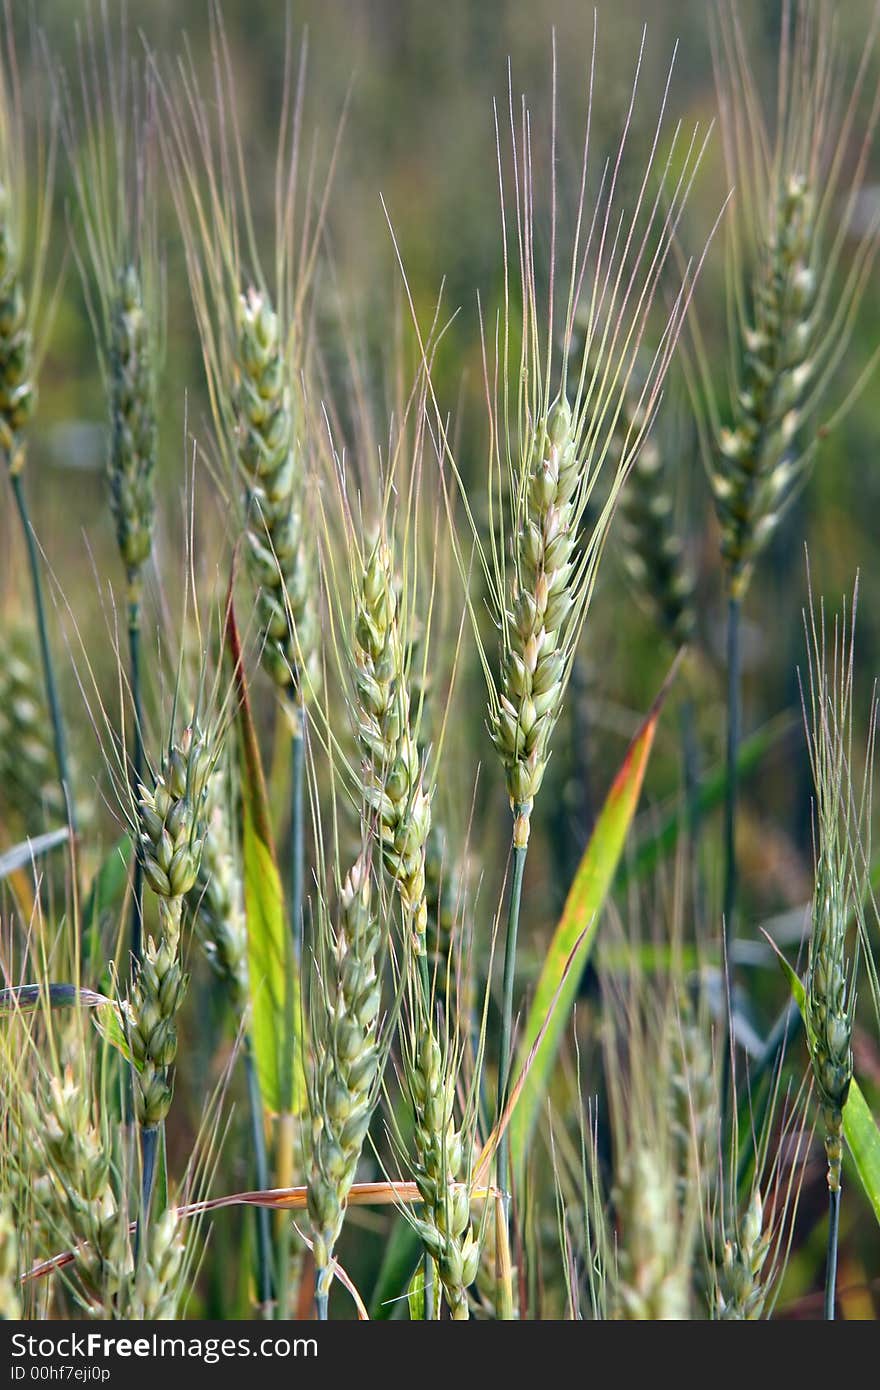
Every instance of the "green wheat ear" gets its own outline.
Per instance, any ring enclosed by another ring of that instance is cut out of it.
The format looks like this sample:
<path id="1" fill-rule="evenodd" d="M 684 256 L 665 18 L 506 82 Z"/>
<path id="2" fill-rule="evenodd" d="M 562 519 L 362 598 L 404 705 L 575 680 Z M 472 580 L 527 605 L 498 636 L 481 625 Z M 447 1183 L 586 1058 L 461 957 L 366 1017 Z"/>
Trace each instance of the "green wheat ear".
<path id="1" fill-rule="evenodd" d="M 277 317 L 265 293 L 252 288 L 239 297 L 238 330 L 237 446 L 239 463 L 246 488 L 246 527 L 248 563 L 258 590 L 256 610 L 263 664 L 277 686 L 300 700 L 308 698 L 318 685 L 317 629 L 312 578 L 313 556 L 307 544 L 303 513 L 305 491 L 303 438 L 295 416 L 294 395 Z"/>
<path id="2" fill-rule="evenodd" d="M 408 936 L 418 957 L 426 957 L 427 902 L 425 869 L 426 849 L 431 827 L 431 799 L 414 730 L 408 670 L 395 582 L 394 561 L 388 544 L 380 538 L 372 545 L 356 583 L 352 665 L 355 694 L 354 704 L 358 736 L 364 756 L 366 793 L 375 814 L 383 862 L 401 900 Z"/>
<path id="3" fill-rule="evenodd" d="M 826 1315 L 833 1316 L 836 1257 L 836 1229 L 839 1213 L 843 1144 L 843 1114 L 853 1077 L 852 1039 L 856 1004 L 856 980 L 861 950 L 866 944 L 864 905 L 869 896 L 868 871 L 876 702 L 871 704 L 867 753 L 862 779 L 856 777 L 852 758 L 855 621 L 858 598 L 858 581 L 852 597 L 851 614 L 835 618 L 830 642 L 827 638 L 824 608 L 817 615 L 811 598 L 809 618 L 805 615 L 809 677 L 804 695 L 804 712 L 814 786 L 816 865 L 806 984 L 806 1026 L 813 1076 L 822 1111 L 830 1204 L 829 1281 L 826 1285 Z M 849 941 L 853 922 L 856 930 L 851 961 Z"/>
<path id="4" fill-rule="evenodd" d="M 340 889 L 335 945 L 325 939 L 330 934 L 329 921 L 323 920 L 328 975 L 318 987 L 312 1014 L 315 1031 L 310 1089 L 311 1139 L 307 1205 L 313 1229 L 317 1304 L 324 1317 L 332 1276 L 332 1259 L 345 1217 L 346 1205 L 376 1103 L 382 1062 L 378 1035 L 381 1000 L 381 961 L 384 933 L 371 888 L 369 859 L 362 856 L 353 865 Z"/>
<path id="5" fill-rule="evenodd" d="M 155 473 L 157 457 L 154 351 L 139 272 L 133 263 L 120 269 L 110 311 L 109 384 L 111 423 L 111 445 L 108 463 L 111 509 L 116 528 L 117 542 L 133 596 L 139 592 L 141 571 L 151 555 L 155 508 Z"/>
<path id="6" fill-rule="evenodd" d="M 188 983 L 182 969 L 181 931 L 185 899 L 197 882 L 205 834 L 207 786 L 214 753 L 206 733 L 191 725 L 170 749 L 150 785 L 140 787 L 137 848 L 147 883 L 156 897 L 159 911 L 159 937 L 148 939 L 127 1006 L 129 1043 L 135 1063 L 135 1112 L 142 1129 L 154 1130 L 168 1114 L 172 1097 L 172 1070 L 177 1054 L 176 1021 Z"/>
<path id="7" fill-rule="evenodd" d="M 717 1275 L 716 1310 L 719 1320 L 759 1320 L 762 1316 L 768 1296 L 768 1289 L 764 1278 L 765 1266 L 771 1251 L 771 1238 L 765 1227 L 763 1202 L 759 1191 L 756 1187 L 750 1199 L 736 1236 L 725 1240 L 721 1264 Z"/>
<path id="8" fill-rule="evenodd" d="M 413 1051 L 406 1053 L 404 1068 L 409 1101 L 415 1128 L 415 1159 L 412 1171 L 423 1202 L 422 1218 L 413 1220 L 426 1252 L 434 1261 L 453 1320 L 469 1319 L 467 1290 L 477 1277 L 481 1249 L 471 1222 L 467 1143 L 455 1120 L 456 1092 L 456 1070 L 450 1048 L 442 1046 L 434 1027 L 421 1021 Z"/>
<path id="9" fill-rule="evenodd" d="M 573 558 L 577 510 L 576 497 L 583 472 L 573 432 L 571 411 L 566 400 L 559 401 L 533 439 L 527 470 L 521 528 L 514 537 L 514 573 L 505 625 L 506 636 L 497 707 L 489 707 L 490 736 L 504 764 L 508 794 L 516 817 L 515 844 L 527 844 L 532 807 L 546 770 L 550 737 L 560 714 L 567 669 L 567 657 L 562 637 L 575 602 Z"/>

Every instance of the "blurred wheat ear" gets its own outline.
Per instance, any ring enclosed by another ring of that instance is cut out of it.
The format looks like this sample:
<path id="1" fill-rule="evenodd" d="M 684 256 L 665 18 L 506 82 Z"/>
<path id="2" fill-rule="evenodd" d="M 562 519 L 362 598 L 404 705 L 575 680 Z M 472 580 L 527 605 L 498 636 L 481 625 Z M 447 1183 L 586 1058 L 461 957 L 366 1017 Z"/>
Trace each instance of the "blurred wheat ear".
<path id="1" fill-rule="evenodd" d="M 84 34 L 78 40 L 78 78 L 59 71 L 63 132 L 78 202 L 76 254 L 103 378 L 110 427 L 107 461 L 109 504 L 127 585 L 126 606 L 132 715 L 131 778 L 135 793 L 145 775 L 143 682 L 141 644 L 144 573 L 152 555 L 155 518 L 155 477 L 158 459 L 157 395 L 164 340 L 164 275 L 158 245 L 157 115 L 155 86 L 143 60 L 132 58 L 124 16 L 115 30 L 104 4 L 98 22 L 89 10 Z M 143 879 L 140 857 L 135 857 L 130 938 L 134 964 L 142 957 Z"/>
<path id="2" fill-rule="evenodd" d="M 56 760 L 68 824 L 75 833 L 77 821 L 67 754 L 67 739 L 51 651 L 42 580 L 39 546 L 29 515 L 25 489 L 26 427 L 36 407 L 36 376 L 45 345 L 51 313 L 44 313 L 43 296 L 56 163 L 57 107 L 48 99 L 48 126 L 26 120 L 21 72 L 15 45 L 11 0 L 5 0 L 3 11 L 3 38 L 0 42 L 0 448 L 23 531 L 26 548 Z M 28 81 L 45 98 L 37 70 L 30 71 Z M 37 55 L 29 54 L 32 70 Z"/>
<path id="3" fill-rule="evenodd" d="M 820 410 L 828 410 L 828 398 L 846 353 L 879 244 L 880 218 L 875 214 L 853 250 L 848 244 L 880 110 L 880 90 L 873 95 L 863 130 L 857 133 L 862 93 L 868 89 L 880 14 L 877 6 L 862 54 L 849 56 L 839 49 L 834 7 L 823 0 L 799 0 L 782 6 L 777 93 L 773 119 L 769 120 L 754 78 L 739 11 L 727 1 L 719 6 L 714 45 L 714 62 L 728 178 L 735 189 L 734 212 L 728 223 L 728 292 L 729 402 L 722 415 L 699 337 L 698 352 L 705 409 L 714 438 L 706 441 L 709 475 L 721 533 L 721 548 L 728 593 L 728 792 L 726 809 L 725 954 L 731 961 L 736 929 L 736 865 L 737 757 L 740 734 L 740 613 L 759 557 L 809 473 L 820 443 Z M 821 427 L 827 431 L 852 399 L 851 395 Z M 856 64 L 854 78 L 848 70 L 850 57 Z"/>
<path id="4" fill-rule="evenodd" d="M 873 764 L 877 717 L 876 693 L 869 714 L 867 758 L 861 780 L 853 772 L 853 688 L 858 584 L 856 580 L 849 616 L 845 606 L 840 617 L 835 617 L 829 645 L 823 604 L 818 615 L 811 593 L 809 617 L 805 614 L 808 677 L 803 699 L 814 791 L 815 886 L 806 985 L 806 1032 L 823 1121 L 829 1195 L 829 1229 L 825 1292 L 825 1319 L 834 1319 L 843 1145 L 843 1113 L 853 1076 L 852 1036 L 855 1016 L 857 967 L 863 942 L 871 956 L 865 925 L 865 904 L 869 895 L 869 845 Z"/>

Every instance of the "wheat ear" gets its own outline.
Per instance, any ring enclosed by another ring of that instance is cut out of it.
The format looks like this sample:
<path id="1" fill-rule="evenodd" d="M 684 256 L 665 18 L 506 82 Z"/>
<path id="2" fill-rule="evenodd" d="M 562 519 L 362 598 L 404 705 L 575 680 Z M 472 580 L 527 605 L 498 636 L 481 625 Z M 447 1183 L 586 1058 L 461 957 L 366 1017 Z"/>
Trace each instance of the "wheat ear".
<path id="1" fill-rule="evenodd" d="M 307 1204 L 314 1234 L 315 1288 L 318 1318 L 326 1318 L 328 1295 L 333 1276 L 333 1254 L 345 1217 L 347 1200 L 374 1109 L 380 1066 L 378 1030 L 382 986 L 377 969 L 383 934 L 371 896 L 369 860 L 362 857 L 355 862 L 340 890 L 335 950 L 330 958 L 331 979 L 324 980 L 322 988 L 331 992 L 315 1039 L 311 1082 L 312 1118 L 311 1157 Z"/>
<path id="2" fill-rule="evenodd" d="M 142 860 L 145 880 L 156 896 L 159 914 L 159 938 L 147 940 L 126 1008 L 128 1040 L 134 1066 L 134 1104 L 142 1139 L 142 1183 L 141 1222 L 147 1222 L 152 1191 L 158 1129 L 168 1113 L 172 1097 L 172 1070 L 177 1052 L 176 1018 L 187 987 L 181 956 L 181 928 L 186 897 L 196 883 L 205 832 L 205 802 L 213 750 L 196 723 L 187 728 L 177 744 L 170 748 L 150 788 L 142 785 L 138 809 L 138 853 Z"/>

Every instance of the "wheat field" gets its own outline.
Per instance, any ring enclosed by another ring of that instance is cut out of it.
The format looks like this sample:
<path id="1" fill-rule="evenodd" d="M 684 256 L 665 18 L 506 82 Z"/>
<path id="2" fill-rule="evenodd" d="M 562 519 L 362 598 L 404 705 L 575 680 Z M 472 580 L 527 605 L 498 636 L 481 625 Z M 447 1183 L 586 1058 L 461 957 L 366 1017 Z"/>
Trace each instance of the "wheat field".
<path id="1" fill-rule="evenodd" d="M 719 0 L 703 3 L 346 5 L 1 0 L 0 83 L 0 1314 L 11 1321 L 708 1320 L 874 1319 L 880 1309 L 880 879 L 872 846 L 879 582 L 875 530 L 880 209 L 880 8 L 871 0 Z"/>

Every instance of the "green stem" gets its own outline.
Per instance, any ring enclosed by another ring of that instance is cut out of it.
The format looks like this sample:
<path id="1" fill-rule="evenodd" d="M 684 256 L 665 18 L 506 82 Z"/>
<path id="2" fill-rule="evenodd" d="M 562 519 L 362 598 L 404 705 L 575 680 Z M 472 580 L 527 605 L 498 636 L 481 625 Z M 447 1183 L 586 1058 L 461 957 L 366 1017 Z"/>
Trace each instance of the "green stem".
<path id="1" fill-rule="evenodd" d="M 141 1185 L 140 1206 L 135 1237 L 135 1258 L 136 1264 L 142 1252 L 146 1249 L 151 1207 L 155 1181 L 159 1134 L 159 1126 L 141 1128 Z"/>
<path id="2" fill-rule="evenodd" d="M 250 1119 L 257 1189 L 264 1190 L 269 1189 L 269 1171 L 263 1119 L 263 1105 L 250 1037 L 246 1035 L 244 1043 L 244 1064 L 246 1076 Z M 273 1296 L 272 1271 L 272 1247 L 270 1213 L 267 1208 L 257 1207 L 255 1211 L 257 1238 L 257 1277 L 259 1305 L 264 1318 L 270 1318 Z"/>
<path id="3" fill-rule="evenodd" d="M 727 766 L 727 783 L 725 801 L 725 870 L 723 916 L 723 938 L 724 946 L 722 967 L 726 974 L 724 993 L 725 1032 L 721 1056 L 721 1087 L 722 1113 L 726 1114 L 729 1099 L 727 1093 L 730 1085 L 732 1036 L 731 1001 L 733 986 L 733 951 L 736 935 L 735 917 L 737 886 L 736 833 L 738 778 L 738 756 L 741 717 L 740 700 L 740 624 L 741 604 L 739 598 L 731 595 L 728 604 L 727 665 L 727 693 L 728 715 L 726 762 Z"/>
<path id="4" fill-rule="evenodd" d="M 304 743 L 306 712 L 302 704 L 297 706 L 297 722 L 291 737 L 291 808 L 290 831 L 290 911 L 296 964 L 301 963 L 303 936 L 302 908 L 304 873 Z"/>
<path id="5" fill-rule="evenodd" d="M 289 1032 L 293 1036 L 295 999 L 291 979 L 301 963 L 303 940 L 304 827 L 304 761 L 305 709 L 291 691 L 292 709 L 294 717 L 291 734 L 290 894 L 289 906 L 293 956 L 287 971 L 286 1013 Z M 277 1319 L 289 1318 L 291 1241 L 290 1221 L 283 1212 L 277 1226 Z M 289 1186 L 293 1183 L 295 1120 L 289 1113 L 279 1117 L 276 1163 L 276 1178 L 279 1186 Z"/>
<path id="6" fill-rule="evenodd" d="M 841 1191 L 839 1187 L 829 1191 L 829 1226 L 824 1303 L 824 1316 L 826 1320 L 835 1320 L 835 1311 L 839 1228 Z"/>
<path id="7" fill-rule="evenodd" d="M 291 1232 L 291 1221 L 288 1213 L 280 1211 L 276 1225 L 277 1237 L 277 1295 L 276 1318 L 280 1320 L 288 1320 L 290 1316 L 289 1305 L 291 1294 L 290 1268 L 292 1243 Z M 283 1188 L 293 1186 L 296 1119 L 291 1113 L 284 1113 L 278 1117 L 276 1157 L 276 1186 Z"/>
<path id="8" fill-rule="evenodd" d="M 317 1320 L 328 1320 L 328 1293 L 325 1291 L 316 1291 L 315 1297 L 316 1315 Z"/>
<path id="9" fill-rule="evenodd" d="M 130 600 L 128 607 L 128 633 L 130 660 L 130 681 L 134 715 L 132 746 L 132 789 L 136 804 L 139 796 L 139 789 L 143 780 L 145 763 L 143 737 L 144 726 L 140 666 L 140 601 L 135 597 Z M 130 933 L 131 955 L 135 967 L 140 963 L 142 954 L 143 898 L 143 867 L 140 855 L 136 853 L 134 857 L 133 894 Z"/>
<path id="10" fill-rule="evenodd" d="M 428 1321 L 435 1320 L 435 1304 L 434 1258 L 425 1250 L 423 1257 L 424 1298 L 423 1311 L 423 1320 Z M 431 1026 L 431 984 L 428 958 L 424 948 L 418 958 L 419 973 L 425 1021 L 422 1028 L 430 1034 Z M 413 935 L 410 922 L 407 928 L 408 935 L 411 941 Z"/>
<path id="11" fill-rule="evenodd" d="M 500 1044 L 499 1049 L 496 1124 L 500 1123 L 507 1099 L 511 1056 L 515 971 L 518 929 L 525 865 L 528 847 L 527 843 L 514 843 L 513 852 L 512 881 L 509 901 L 503 973 L 503 987 Z M 509 1139 L 506 1129 L 499 1140 L 497 1167 L 498 1185 L 503 1197 L 505 1224 L 509 1233 L 510 1200 L 509 1185 Z M 500 1290 L 502 1305 L 508 1316 L 513 1316 L 509 1290 Z M 514 814 L 520 819 L 521 808 L 517 807 Z"/>
<path id="12" fill-rule="evenodd" d="M 70 778 L 65 731 L 49 642 L 40 566 L 40 559 L 35 535 L 29 516 L 21 473 L 11 473 L 10 479 L 26 542 L 46 691 L 52 725 L 56 761 L 70 829 L 75 838 L 77 829 L 72 786 Z"/>
<path id="13" fill-rule="evenodd" d="M 503 987 L 496 1115 L 496 1123 L 500 1121 L 507 1098 L 512 1040 L 513 1008 L 517 939 L 527 845 L 514 845 L 512 879 L 508 911 L 503 977 Z M 505 1199 L 509 1200 L 508 1185 L 509 1151 L 507 1132 L 500 1139 L 498 1149 L 498 1182 Z"/>

